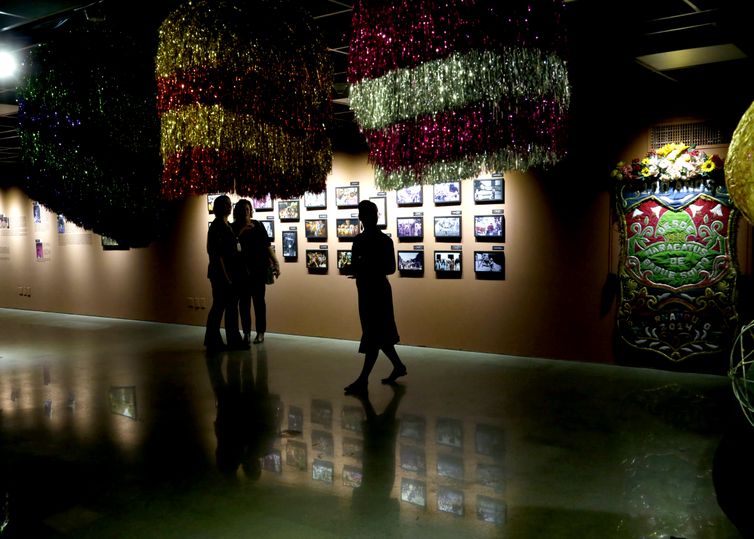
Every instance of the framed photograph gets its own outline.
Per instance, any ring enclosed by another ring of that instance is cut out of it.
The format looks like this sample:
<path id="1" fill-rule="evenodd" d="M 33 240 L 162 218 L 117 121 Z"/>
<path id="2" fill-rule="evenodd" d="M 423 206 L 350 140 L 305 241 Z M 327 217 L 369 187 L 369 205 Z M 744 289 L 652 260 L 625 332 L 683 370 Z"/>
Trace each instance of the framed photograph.
<path id="1" fill-rule="evenodd" d="M 455 181 L 451 182 L 438 183 L 433 185 L 433 198 L 435 205 L 446 205 L 461 204 L 461 185 L 460 181 Z"/>
<path id="2" fill-rule="evenodd" d="M 397 237 L 399 241 L 415 241 L 422 240 L 424 235 L 423 232 L 423 217 L 399 217 L 396 219 L 397 223 Z"/>
<path id="3" fill-rule="evenodd" d="M 281 222 L 299 221 L 300 217 L 300 199 L 293 199 L 291 200 L 282 200 L 278 201 L 278 216 Z"/>
<path id="4" fill-rule="evenodd" d="M 449 240 L 451 241 L 460 239 L 462 234 L 461 223 L 461 216 L 436 216 L 434 219 L 434 234 L 436 239 L 443 240 Z"/>
<path id="5" fill-rule="evenodd" d="M 422 481 L 419 481 L 403 477 L 401 480 L 401 500 L 405 502 L 425 508 L 426 506 L 426 483 Z"/>
<path id="6" fill-rule="evenodd" d="M 337 267 L 340 273 L 344 275 L 350 275 L 353 273 L 352 262 L 352 251 L 348 250 L 337 250 Z"/>
<path id="7" fill-rule="evenodd" d="M 354 218 L 336 218 L 336 237 L 342 240 L 352 241 L 354 237 L 360 233 L 360 223 L 358 219 Z"/>
<path id="8" fill-rule="evenodd" d="M 397 253 L 397 264 L 399 273 L 403 276 L 420 275 L 424 273 L 424 251 L 403 251 L 399 250 Z"/>
<path id="9" fill-rule="evenodd" d="M 270 241 L 274 241 L 274 221 L 272 220 L 260 220 L 259 222 L 263 225 L 266 231 L 267 235 L 270 240 Z"/>
<path id="10" fill-rule="evenodd" d="M 320 249 L 308 249 L 306 252 L 306 266 L 310 273 L 326 273 L 328 268 L 328 251 Z"/>
<path id="11" fill-rule="evenodd" d="M 263 457 L 262 464 L 262 469 L 278 474 L 282 473 L 282 458 L 281 453 L 279 449 L 273 449 Z"/>
<path id="12" fill-rule="evenodd" d="M 441 274 L 456 275 L 460 276 L 462 269 L 462 251 L 434 251 L 434 268 L 436 273 Z"/>
<path id="13" fill-rule="evenodd" d="M 213 214 L 214 208 L 214 202 L 216 198 L 225 194 L 226 193 L 210 193 L 212 194 L 207 194 L 207 206 L 208 212 L 209 214 Z"/>
<path id="14" fill-rule="evenodd" d="M 136 391 L 135 386 L 111 386 L 109 389 L 109 397 L 110 411 L 112 414 L 119 415 L 135 420 L 137 419 L 137 412 Z"/>
<path id="15" fill-rule="evenodd" d="M 378 217 L 377 224 L 378 228 L 387 228 L 387 210 L 386 197 L 370 197 L 369 200 L 374 203 L 377 207 L 378 213 Z"/>
<path id="16" fill-rule="evenodd" d="M 254 198 L 251 200 L 252 206 L 255 211 L 273 211 L 273 201 L 269 193 L 265 197 L 261 198 Z"/>
<path id="17" fill-rule="evenodd" d="M 500 214 L 501 215 L 474 215 L 474 235 L 478 240 L 485 241 L 496 241 L 500 242 L 504 241 L 504 215 Z"/>
<path id="18" fill-rule="evenodd" d="M 309 240 L 313 240 L 318 241 L 327 239 L 327 219 L 307 219 L 305 222 L 305 237 Z"/>
<path id="19" fill-rule="evenodd" d="M 298 259 L 298 248 L 297 231 L 290 231 L 282 231 L 282 239 L 283 257 L 286 259 Z"/>
<path id="20" fill-rule="evenodd" d="M 464 496 L 463 491 L 446 487 L 440 486 L 437 492 L 437 507 L 438 511 L 450 513 L 460 516 L 463 516 L 464 512 Z"/>
<path id="21" fill-rule="evenodd" d="M 123 244 L 119 243 L 116 239 L 111 238 L 107 236 L 101 236 L 101 245 L 103 250 L 129 250 L 129 246 L 127 244 Z"/>
<path id="22" fill-rule="evenodd" d="M 491 203 L 504 203 L 504 189 L 503 178 L 491 178 L 489 179 L 478 179 L 473 181 L 473 190 L 474 202 L 478 204 Z"/>
<path id="23" fill-rule="evenodd" d="M 406 187 L 396 191 L 396 202 L 398 207 L 419 206 L 423 205 L 423 185 L 415 185 L 413 186 Z"/>
<path id="24" fill-rule="evenodd" d="M 504 251 L 474 251 L 474 271 L 477 277 L 482 277 L 490 279 L 503 279 L 505 267 L 505 255 Z"/>
<path id="25" fill-rule="evenodd" d="M 437 418 L 436 428 L 437 444 L 448 446 L 455 448 L 462 448 L 463 442 L 463 435 L 462 424 L 460 420 L 449 418 Z"/>
<path id="26" fill-rule="evenodd" d="M 297 406 L 289 406 L 288 417 L 288 432 L 294 432 L 301 433 L 303 430 L 303 423 L 304 419 L 303 414 L 303 409 Z"/>
<path id="27" fill-rule="evenodd" d="M 357 208 L 359 201 L 359 186 L 340 186 L 335 188 L 335 192 L 336 206 L 339 208 Z"/>
<path id="28" fill-rule="evenodd" d="M 304 205 L 306 209 L 326 209 L 327 205 L 326 196 L 326 191 L 322 191 L 318 193 L 305 192 L 304 197 Z"/>

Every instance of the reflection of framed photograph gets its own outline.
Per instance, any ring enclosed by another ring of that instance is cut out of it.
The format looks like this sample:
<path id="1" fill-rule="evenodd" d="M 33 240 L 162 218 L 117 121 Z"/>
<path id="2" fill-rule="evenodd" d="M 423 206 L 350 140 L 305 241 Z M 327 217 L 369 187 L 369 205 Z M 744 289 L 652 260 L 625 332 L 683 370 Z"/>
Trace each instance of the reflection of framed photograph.
<path id="1" fill-rule="evenodd" d="M 476 215 L 474 218 L 474 235 L 478 240 L 487 241 L 485 240 L 504 242 L 504 215 Z"/>
<path id="2" fill-rule="evenodd" d="M 364 420 L 364 416 L 363 407 L 359 406 L 344 406 L 342 412 L 342 429 L 354 432 L 362 432 L 362 423 Z"/>
<path id="3" fill-rule="evenodd" d="M 426 474 L 426 461 L 424 448 L 419 448 L 412 446 L 400 444 L 400 466 L 403 470 L 417 473 L 422 475 Z"/>
<path id="4" fill-rule="evenodd" d="M 505 522 L 506 508 L 504 502 L 495 499 L 480 495 L 477 495 L 477 511 L 476 509 L 477 519 L 479 520 L 497 525 L 501 525 Z"/>
<path id="5" fill-rule="evenodd" d="M 505 257 L 504 251 L 474 251 L 474 271 L 479 278 L 484 277 L 490 279 L 504 279 Z"/>
<path id="6" fill-rule="evenodd" d="M 333 483 L 333 463 L 328 461 L 314 459 L 312 470 L 312 480 L 328 483 Z"/>
<path id="7" fill-rule="evenodd" d="M 264 227 L 268 237 L 270 241 L 274 241 L 274 221 L 270 220 L 263 220 L 259 221 Z"/>
<path id="8" fill-rule="evenodd" d="M 414 241 L 423 239 L 423 217 L 418 217 L 397 217 L 397 238 L 401 241 Z"/>
<path id="9" fill-rule="evenodd" d="M 500 203 L 504 202 L 503 178 L 493 178 L 491 179 L 478 179 L 473 181 L 474 202 L 478 204 L 487 203 Z"/>
<path id="10" fill-rule="evenodd" d="M 336 207 L 341 208 L 354 208 L 358 207 L 359 199 L 359 186 L 341 186 L 335 188 Z"/>
<path id="11" fill-rule="evenodd" d="M 329 400 L 313 399 L 311 407 L 311 423 L 321 425 L 327 428 L 331 428 L 332 424 L 332 406 Z"/>
<path id="12" fill-rule="evenodd" d="M 316 249 L 306 250 L 306 251 L 306 266 L 310 273 L 326 273 L 328 268 L 328 250 Z"/>
<path id="13" fill-rule="evenodd" d="M 387 228 L 387 212 L 386 197 L 371 197 L 368 199 L 377 206 L 378 214 L 377 226 L 380 228 Z"/>
<path id="14" fill-rule="evenodd" d="M 255 198 L 251 200 L 252 206 L 255 211 L 273 211 L 273 202 L 269 193 L 265 197 L 261 198 Z"/>
<path id="15" fill-rule="evenodd" d="M 446 239 L 453 240 L 460 239 L 462 234 L 461 223 L 461 216 L 436 216 L 434 219 L 434 234 L 436 239 Z"/>
<path id="16" fill-rule="evenodd" d="M 110 411 L 114 414 L 123 416 L 135 420 L 137 419 L 137 412 L 136 393 L 135 386 L 112 386 L 109 390 Z"/>
<path id="17" fill-rule="evenodd" d="M 437 458 L 437 472 L 438 476 L 461 482 L 464 482 L 464 466 L 462 458 L 450 455 L 439 454 Z"/>
<path id="18" fill-rule="evenodd" d="M 297 231 L 292 231 L 282 231 L 282 237 L 283 257 L 286 259 L 296 259 L 298 256 L 298 248 Z"/>
<path id="19" fill-rule="evenodd" d="M 482 424 L 477 424 L 475 437 L 476 453 L 497 458 L 502 458 L 504 451 L 503 433 L 502 429 L 493 426 Z"/>
<path id="20" fill-rule="evenodd" d="M 311 434 L 312 448 L 318 455 L 332 457 L 334 456 L 334 446 L 332 433 L 319 430 L 313 430 Z"/>
<path id="21" fill-rule="evenodd" d="M 399 207 L 408 206 L 421 206 L 423 203 L 423 189 L 422 185 L 416 185 L 412 186 L 406 187 L 396 191 L 396 202 Z"/>
<path id="22" fill-rule="evenodd" d="M 303 411 L 301 407 L 295 406 L 289 406 L 288 417 L 288 431 L 300 433 L 303 431 Z"/>
<path id="23" fill-rule="evenodd" d="M 464 493 L 460 490 L 439 486 L 437 493 L 437 507 L 438 511 L 450 513 L 460 516 L 463 516 L 464 512 Z"/>
<path id="24" fill-rule="evenodd" d="M 307 470 L 307 447 L 305 443 L 292 440 L 288 440 L 286 447 L 286 465 L 290 466 L 302 471 Z"/>
<path id="25" fill-rule="evenodd" d="M 401 418 L 400 425 L 400 436 L 406 438 L 423 442 L 425 439 L 426 425 L 426 421 L 424 417 L 412 415 L 405 415 Z"/>
<path id="26" fill-rule="evenodd" d="M 456 448 L 462 448 L 463 436 L 461 421 L 455 419 L 445 418 L 438 418 L 436 425 L 437 441 L 438 444 L 444 445 Z"/>
<path id="27" fill-rule="evenodd" d="M 405 477 L 401 479 L 401 500 L 408 503 L 422 507 L 426 507 L 426 483 L 423 481 L 412 480 Z"/>
<path id="28" fill-rule="evenodd" d="M 355 438 L 344 437 L 342 445 L 343 445 L 343 456 L 357 459 L 361 459 L 363 455 L 363 440 Z"/>
<path id="29" fill-rule="evenodd" d="M 282 473 L 282 459 L 280 450 L 276 449 L 273 449 L 263 457 L 262 464 L 262 469 L 279 474 Z"/>
<path id="30" fill-rule="evenodd" d="M 327 240 L 327 219 L 305 219 L 305 237 L 309 240 Z"/>
<path id="31" fill-rule="evenodd" d="M 297 198 L 293 200 L 282 200 L 278 201 L 278 216 L 281 222 L 299 221 L 300 217 L 300 202 Z"/>
<path id="32" fill-rule="evenodd" d="M 348 250 L 337 250 L 337 267 L 340 273 L 344 275 L 352 275 L 352 251 Z"/>
<path id="33" fill-rule="evenodd" d="M 497 492 L 502 492 L 504 488 L 504 472 L 502 466 L 496 464 L 478 463 L 477 466 L 477 482 L 482 485 L 493 489 Z"/>
<path id="34" fill-rule="evenodd" d="M 304 197 L 304 204 L 306 209 L 326 209 L 327 205 L 326 198 L 326 190 L 318 193 L 305 192 Z"/>
<path id="35" fill-rule="evenodd" d="M 397 268 L 402 275 L 411 274 L 421 274 L 424 270 L 424 251 L 403 251 L 399 250 L 397 253 Z"/>
<path id="36" fill-rule="evenodd" d="M 351 241 L 360 233 L 360 223 L 358 219 L 354 218 L 336 218 L 336 235 L 339 239 Z"/>
<path id="37" fill-rule="evenodd" d="M 433 200 L 436 205 L 461 204 L 461 185 L 460 181 L 452 182 L 438 183 L 433 185 Z"/>
<path id="38" fill-rule="evenodd" d="M 357 488 L 361 486 L 363 474 L 361 469 L 353 466 L 345 465 L 344 464 L 342 473 L 343 483 L 344 486 Z"/>

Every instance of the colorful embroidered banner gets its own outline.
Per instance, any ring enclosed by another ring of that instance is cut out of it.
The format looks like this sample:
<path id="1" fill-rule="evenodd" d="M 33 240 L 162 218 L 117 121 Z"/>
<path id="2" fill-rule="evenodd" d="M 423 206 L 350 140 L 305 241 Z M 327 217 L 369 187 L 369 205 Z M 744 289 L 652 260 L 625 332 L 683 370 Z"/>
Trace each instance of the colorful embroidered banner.
<path id="1" fill-rule="evenodd" d="M 622 238 L 621 260 L 619 271 L 621 286 L 618 313 L 618 331 L 622 341 L 640 350 L 655 353 L 673 362 L 679 362 L 696 355 L 725 353 L 733 341 L 738 317 L 735 308 L 736 273 L 734 232 L 738 215 L 724 187 L 712 190 L 702 182 L 697 186 L 688 185 L 662 193 L 655 190 L 656 183 L 651 182 L 652 189 L 638 190 L 629 185 L 620 186 L 618 199 Z"/>

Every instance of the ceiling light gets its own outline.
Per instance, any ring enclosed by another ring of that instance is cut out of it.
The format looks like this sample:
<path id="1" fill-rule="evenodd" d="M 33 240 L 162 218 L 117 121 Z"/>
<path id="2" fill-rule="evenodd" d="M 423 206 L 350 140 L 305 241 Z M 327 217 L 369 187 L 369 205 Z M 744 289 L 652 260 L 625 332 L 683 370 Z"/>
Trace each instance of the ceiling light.
<path id="1" fill-rule="evenodd" d="M 0 51 L 0 78 L 10 78 L 14 76 L 16 72 L 18 67 L 18 63 L 15 56 L 11 53 L 7 51 Z"/>
<path id="2" fill-rule="evenodd" d="M 658 71 L 666 71 L 713 63 L 742 59 L 748 56 L 733 44 L 718 45 L 686 49 L 646 55 L 637 57 L 637 61 Z"/>

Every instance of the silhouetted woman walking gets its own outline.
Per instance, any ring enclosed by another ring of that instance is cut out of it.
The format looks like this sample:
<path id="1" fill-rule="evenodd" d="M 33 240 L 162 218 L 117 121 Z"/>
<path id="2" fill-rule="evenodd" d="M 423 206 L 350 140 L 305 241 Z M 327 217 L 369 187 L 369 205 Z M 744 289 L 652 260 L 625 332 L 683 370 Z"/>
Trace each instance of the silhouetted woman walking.
<path id="1" fill-rule="evenodd" d="M 353 268 L 357 286 L 359 314 L 362 328 L 362 336 L 358 352 L 365 354 L 364 362 L 361 373 L 355 381 L 344 389 L 347 394 L 367 391 L 369 377 L 381 349 L 394 366 L 390 376 L 382 380 L 383 383 L 393 383 L 398 378 L 407 374 L 407 370 L 396 352 L 394 345 L 400 341 L 394 317 L 391 287 L 386 276 L 395 273 L 396 265 L 392 240 L 377 228 L 378 209 L 376 205 L 368 200 L 359 203 L 359 218 L 363 226 L 363 232 L 355 237 L 352 248 Z"/>

